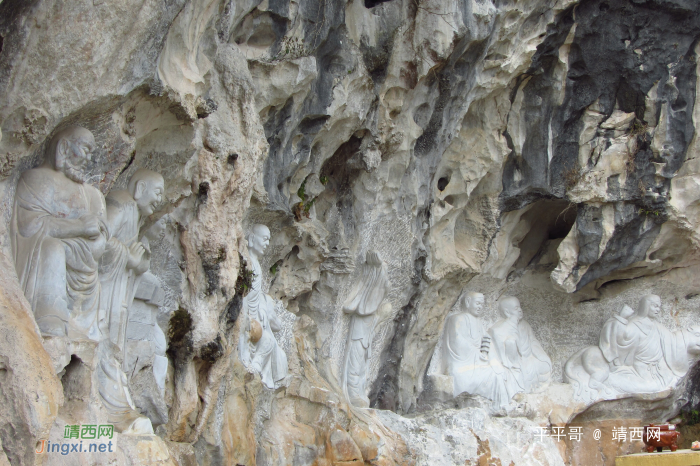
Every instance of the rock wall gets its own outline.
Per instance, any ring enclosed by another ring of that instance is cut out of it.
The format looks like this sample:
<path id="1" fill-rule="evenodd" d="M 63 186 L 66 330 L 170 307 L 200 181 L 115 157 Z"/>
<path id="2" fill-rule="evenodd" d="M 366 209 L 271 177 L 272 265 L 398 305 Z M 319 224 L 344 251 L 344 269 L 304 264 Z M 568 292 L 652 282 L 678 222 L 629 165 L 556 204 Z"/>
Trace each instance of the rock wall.
<path id="1" fill-rule="evenodd" d="M 244 465 L 613 464 L 615 454 L 641 450 L 640 441 L 610 441 L 612 427 L 670 420 L 697 410 L 695 353 L 688 372 L 664 390 L 582 401 L 567 378 L 566 363 L 583 348 L 598 345 L 602 327 L 626 305 L 636 310 L 641 296 L 652 293 L 661 297 L 660 325 L 675 332 L 697 323 L 700 291 L 700 167 L 698 160 L 700 6 L 691 0 L 216 0 L 30 1 L 0 0 L 0 260 L 2 271 L 0 361 L 0 435 L 5 461 L 14 464 L 240 464 Z M 162 397 L 145 376 L 149 363 L 127 377 L 135 405 L 153 424 L 154 435 L 117 434 L 114 454 L 73 456 L 35 452 L 43 440 L 62 441 L 65 425 L 93 423 L 88 350 L 72 349 L 61 363 L 53 340 L 42 336 L 15 272 L 10 227 L 19 176 L 42 162 L 52 136 L 72 124 L 89 129 L 96 139 L 87 181 L 106 195 L 127 187 L 130 177 L 143 167 L 161 173 L 165 183 L 164 199 L 145 227 L 164 219 L 166 231 L 150 244 L 150 270 L 164 294 L 157 302 L 157 323 L 166 335 L 168 366 Z M 539 393 L 519 393 L 505 410 L 494 409 L 482 396 L 454 395 L 442 369 L 444 319 L 460 310 L 460 297 L 473 290 L 485 294 L 484 327 L 498 321 L 498 300 L 509 295 L 519 298 L 525 319 L 551 361 L 551 382 Z M 269 245 L 260 263 L 263 292 L 278 301 L 282 328 L 275 336 L 288 359 L 289 375 L 273 390 L 238 357 L 252 269 L 247 237 L 256 223 L 270 227 Z M 387 269 L 389 314 L 372 332 L 365 375 L 371 410 L 350 405 L 343 387 L 352 317 L 343 309 L 370 250 L 378 253 Z M 539 427 L 583 427 L 582 442 L 534 437 Z M 603 428 L 603 440 L 592 439 L 594 428 Z"/>

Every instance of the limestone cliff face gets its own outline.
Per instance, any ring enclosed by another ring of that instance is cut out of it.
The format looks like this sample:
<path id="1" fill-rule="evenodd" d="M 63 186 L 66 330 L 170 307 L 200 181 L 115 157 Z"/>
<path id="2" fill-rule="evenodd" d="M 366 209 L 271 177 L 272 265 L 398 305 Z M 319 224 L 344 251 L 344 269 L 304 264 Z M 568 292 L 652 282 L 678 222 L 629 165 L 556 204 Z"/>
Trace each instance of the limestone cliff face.
<path id="1" fill-rule="evenodd" d="M 52 133 L 71 123 L 89 128 L 97 139 L 91 182 L 104 193 L 123 188 L 138 167 L 158 171 L 165 177 L 165 201 L 151 221 L 167 214 L 166 234 L 152 246 L 151 270 L 166 290 L 158 320 L 168 336 L 167 415 L 154 422 L 162 450 L 147 460 L 154 464 L 332 465 L 369 464 L 602 464 L 621 452 L 639 450 L 639 443 L 610 444 L 592 453 L 571 442 L 534 441 L 534 426 L 608 426 L 607 419 L 620 419 L 620 425 L 667 420 L 694 403 L 695 371 L 669 392 L 589 407 L 573 401 L 571 385 L 564 383 L 563 365 L 580 348 L 597 344 L 602 324 L 625 304 L 635 308 L 641 295 L 653 292 L 663 299 L 662 324 L 675 330 L 697 322 L 700 290 L 700 167 L 698 66 L 700 5 L 692 0 L 129 0 L 117 1 L 0 0 L 0 239 L 1 243 L 0 434 L 5 459 L 14 464 L 64 464 L 35 452 L 36 442 L 56 434 L 69 419 L 83 424 L 66 371 L 53 370 L 50 346 L 40 337 L 15 275 L 8 233 L 18 175 L 39 164 Z M 442 326 L 464 289 L 486 295 L 485 322 L 497 320 L 496 300 L 504 294 L 519 297 L 525 317 L 552 361 L 552 387 L 517 399 L 516 407 L 497 417 L 479 399 L 446 399 L 435 378 Z M 271 228 L 271 243 L 261 264 L 266 291 L 289 310 L 277 338 L 287 354 L 290 375 L 283 388 L 269 390 L 241 364 L 237 348 L 248 253 L 244 235 L 258 222 Z M 368 369 L 370 411 L 350 407 L 340 388 L 349 320 L 341 309 L 368 250 L 378 251 L 388 268 L 392 317 L 376 329 Z M 118 455 L 84 461 L 138 463 L 146 447 L 124 437 Z M 154 412 L 145 395 L 135 400 L 143 412 Z M 131 377 L 132 391 L 143 393 L 138 377 Z"/>

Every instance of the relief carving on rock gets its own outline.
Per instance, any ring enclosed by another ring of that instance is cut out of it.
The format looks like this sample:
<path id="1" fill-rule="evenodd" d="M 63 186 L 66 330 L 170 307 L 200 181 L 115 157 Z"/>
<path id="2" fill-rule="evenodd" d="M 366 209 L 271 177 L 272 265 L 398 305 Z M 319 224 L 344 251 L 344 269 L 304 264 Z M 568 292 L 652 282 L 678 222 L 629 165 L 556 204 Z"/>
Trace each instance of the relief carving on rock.
<path id="1" fill-rule="evenodd" d="M 93 381 L 108 419 L 118 430 L 136 433 L 153 433 L 150 421 L 138 413 L 129 393 L 127 376 L 124 371 L 126 327 L 129 309 L 140 277 L 149 267 L 146 249 L 139 239 L 139 229 L 144 218 L 152 214 L 163 193 L 164 183 L 161 175 L 147 170 L 138 170 L 129 183 L 129 191 L 120 191 L 110 194 L 106 200 L 99 190 L 87 183 L 88 167 L 95 144 L 94 136 L 86 128 L 70 127 L 58 132 L 50 141 L 43 165 L 22 173 L 18 182 L 11 226 L 11 238 L 16 270 L 25 295 L 31 306 L 38 328 L 44 337 L 65 342 L 56 346 L 70 353 L 70 343 L 93 349 L 96 356 Z M 67 361 L 71 354 L 57 355 L 60 360 Z M 60 371 L 65 363 L 56 365 Z"/>
<path id="2" fill-rule="evenodd" d="M 574 386 L 576 399 L 589 403 L 599 400 L 612 399 L 628 395 L 657 393 L 672 387 L 688 370 L 693 359 L 700 355 L 700 325 L 673 332 L 658 321 L 661 308 L 661 298 L 651 294 L 642 297 L 637 312 L 626 306 L 603 325 L 598 346 L 590 346 L 575 353 L 565 364 L 564 373 L 565 380 Z"/>
<path id="3" fill-rule="evenodd" d="M 495 408 L 506 408 L 515 394 L 520 392 L 531 393 L 541 390 L 551 379 L 551 360 L 542 347 L 528 323 L 524 320 L 519 301 L 513 297 L 504 297 L 499 304 L 499 310 L 501 317 L 486 333 L 480 317 L 484 306 L 484 294 L 471 292 L 465 295 L 460 302 L 460 311 L 446 319 L 443 337 L 443 370 L 453 378 L 453 396 L 463 393 L 480 395 L 490 400 Z"/>
<path id="4" fill-rule="evenodd" d="M 389 282 L 385 264 L 376 251 L 369 251 L 366 255 L 366 262 L 361 265 L 359 279 L 352 289 L 342 309 L 344 313 L 351 315 L 351 320 L 345 354 L 342 382 L 343 390 L 347 399 L 353 406 L 362 407 L 369 407 L 369 400 L 366 393 L 367 373 L 367 366 L 372 353 L 372 342 L 376 328 L 389 317 L 391 310 L 391 304 L 386 300 L 389 290 Z"/>
<path id="5" fill-rule="evenodd" d="M 50 142 L 43 165 L 22 173 L 18 182 L 11 225 L 11 235 L 13 254 L 20 284 L 30 304 L 41 333 L 47 336 L 99 339 L 97 320 L 100 301 L 100 286 L 97 263 L 103 254 L 110 235 L 107 228 L 105 199 L 99 190 L 86 183 L 86 168 L 95 144 L 94 136 L 84 128 L 71 127 L 58 132 Z"/>
<path id="6" fill-rule="evenodd" d="M 248 293 L 243 299 L 242 308 L 243 323 L 239 343 L 239 351 L 241 359 L 245 366 L 260 374 L 262 382 L 266 387 L 271 389 L 279 386 L 288 374 L 287 356 L 273 334 L 283 328 L 275 310 L 275 300 L 262 290 L 262 270 L 260 262 L 269 243 L 270 237 L 270 230 L 264 225 L 258 224 L 253 226 L 248 238 L 248 248 L 251 265 L 254 275 L 251 288 Z"/>

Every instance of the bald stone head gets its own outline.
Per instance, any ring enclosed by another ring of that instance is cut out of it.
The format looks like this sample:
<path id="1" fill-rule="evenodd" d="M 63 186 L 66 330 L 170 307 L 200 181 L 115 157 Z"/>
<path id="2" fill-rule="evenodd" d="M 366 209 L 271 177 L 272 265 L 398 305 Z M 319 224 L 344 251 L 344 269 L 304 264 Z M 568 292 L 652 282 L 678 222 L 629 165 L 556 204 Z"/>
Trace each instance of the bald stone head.
<path id="1" fill-rule="evenodd" d="M 152 214 L 161 202 L 164 191 L 164 179 L 158 172 L 142 168 L 134 173 L 130 179 L 127 188 L 130 193 L 136 202 L 141 216 L 146 217 Z"/>
<path id="2" fill-rule="evenodd" d="M 480 317 L 483 312 L 485 300 L 483 293 L 473 292 L 468 292 L 464 297 L 462 302 L 462 306 L 464 310 L 468 312 L 472 315 L 476 317 Z"/>
<path id="3" fill-rule="evenodd" d="M 257 258 L 259 258 L 263 256 L 266 249 L 269 244 L 270 236 L 271 238 L 270 232 L 267 226 L 260 224 L 255 224 L 252 228 L 248 238 L 248 245 L 249 253 Z"/>
<path id="4" fill-rule="evenodd" d="M 63 173 L 70 179 L 76 182 L 81 183 L 86 182 L 88 175 L 87 169 L 89 163 L 92 158 L 92 152 L 95 147 L 95 140 L 93 134 L 88 130 L 81 127 L 72 126 L 64 129 L 55 134 L 51 140 L 46 155 L 46 159 L 43 166 L 47 166 Z"/>
<path id="5" fill-rule="evenodd" d="M 499 310 L 501 314 L 504 318 L 513 319 L 519 321 L 522 319 L 523 315 L 519 300 L 516 298 L 511 296 L 502 298 L 499 304 Z"/>

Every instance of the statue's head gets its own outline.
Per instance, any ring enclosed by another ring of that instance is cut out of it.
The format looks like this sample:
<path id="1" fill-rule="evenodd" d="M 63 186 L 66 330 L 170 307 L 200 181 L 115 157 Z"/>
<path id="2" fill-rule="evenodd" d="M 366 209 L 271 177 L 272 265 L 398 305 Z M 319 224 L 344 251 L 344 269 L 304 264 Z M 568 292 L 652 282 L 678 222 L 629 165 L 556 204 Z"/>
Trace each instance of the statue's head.
<path id="1" fill-rule="evenodd" d="M 514 318 L 518 321 L 522 320 L 523 315 L 519 300 L 516 298 L 511 296 L 502 298 L 499 304 L 499 310 L 501 314 L 504 318 Z"/>
<path id="2" fill-rule="evenodd" d="M 142 168 L 134 173 L 130 179 L 128 185 L 128 190 L 137 204 L 140 213 L 142 217 L 151 215 L 162 201 L 162 197 L 164 192 L 164 179 L 158 172 Z"/>
<path id="3" fill-rule="evenodd" d="M 700 326 L 696 325 L 694 325 L 682 330 L 683 336 L 686 343 L 686 348 L 688 353 L 695 357 L 700 356 Z"/>
<path id="4" fill-rule="evenodd" d="M 260 224 L 255 224 L 252 228 L 248 238 L 248 250 L 258 256 L 262 256 L 269 244 L 270 236 L 271 238 L 270 232 L 267 226 Z"/>
<path id="5" fill-rule="evenodd" d="M 164 215 L 150 226 L 145 232 L 144 234 L 148 239 L 152 241 L 156 241 L 162 239 L 165 233 L 167 225 L 168 219 L 168 215 Z"/>
<path id="6" fill-rule="evenodd" d="M 658 318 L 661 310 L 661 300 L 659 296 L 651 294 L 641 297 L 638 314 L 642 317 Z"/>
<path id="7" fill-rule="evenodd" d="M 463 298 L 463 309 L 465 310 L 474 316 L 477 317 L 481 316 L 484 307 L 485 299 L 483 294 L 476 292 L 468 292 Z"/>
<path id="8" fill-rule="evenodd" d="M 64 129 L 55 134 L 50 143 L 47 153 L 46 163 L 56 170 L 62 172 L 70 179 L 81 184 L 87 180 L 87 166 L 92 156 L 92 152 L 95 147 L 95 139 L 91 132 L 85 128 L 72 126 Z"/>

